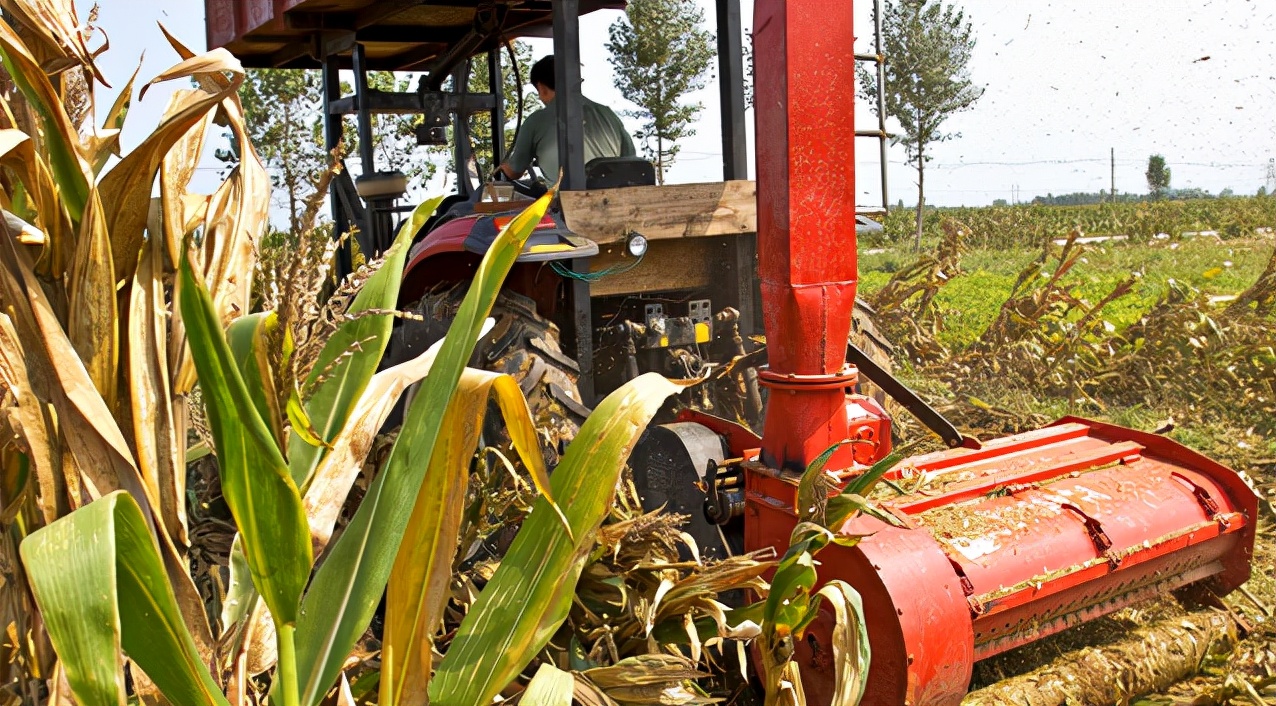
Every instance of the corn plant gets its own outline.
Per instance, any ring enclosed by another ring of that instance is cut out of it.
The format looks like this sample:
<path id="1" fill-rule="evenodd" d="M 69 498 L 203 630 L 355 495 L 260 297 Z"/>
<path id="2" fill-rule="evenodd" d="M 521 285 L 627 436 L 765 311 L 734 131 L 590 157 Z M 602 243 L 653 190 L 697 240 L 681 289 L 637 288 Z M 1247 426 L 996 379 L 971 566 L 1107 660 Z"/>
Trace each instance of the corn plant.
<path id="1" fill-rule="evenodd" d="M 511 222 L 489 250 L 452 328 L 440 346 L 422 355 L 431 361 L 389 459 L 348 525 L 311 578 L 313 540 L 300 487 L 322 487 L 329 481 L 297 474 L 271 430 L 274 416 L 262 384 L 250 388 L 244 380 L 263 375 L 261 344 L 246 347 L 257 354 L 238 357 L 217 326 L 211 297 L 185 257 L 181 265 L 182 311 L 208 409 L 227 500 L 235 519 L 251 580 L 274 622 L 278 660 L 273 692 L 279 703 L 317 705 L 338 680 L 343 662 L 368 623 L 390 576 L 415 507 L 422 507 L 407 552 L 454 544 L 460 517 L 431 511 L 453 494 L 448 489 L 466 477 L 475 439 L 457 431 L 475 425 L 495 376 L 465 374 L 465 366 L 504 277 L 547 206 L 551 193 Z M 176 599 L 163 575 L 133 566 L 158 567 L 158 550 L 138 531 L 140 510 L 133 496 L 119 491 L 34 533 L 21 546 L 38 605 L 50 616 L 49 631 L 76 697 L 85 703 L 108 703 L 122 698 L 122 662 L 111 665 L 90 656 L 118 644 L 174 703 L 227 704 L 176 615 Z M 430 694 L 436 702 L 485 703 L 530 662 L 564 618 L 593 532 L 608 510 L 621 467 L 642 428 L 676 386 L 653 374 L 622 388 L 602 403 L 548 484 L 542 467 L 533 474 L 546 490 L 492 582 L 465 619 L 481 627 L 454 640 Z M 391 614 L 416 638 L 394 644 L 419 644 L 438 619 L 438 575 L 451 575 L 451 552 L 445 549 L 433 553 L 401 606 L 392 601 Z M 412 235 L 438 203 L 422 204 L 404 226 L 386 265 L 364 292 L 397 282 L 390 264 L 400 263 Z M 394 663 L 394 648 L 387 655 L 383 684 L 411 684 L 428 678 L 428 661 Z M 352 428 L 375 429 L 366 417 L 349 420 L 322 455 L 331 455 L 358 436 Z M 95 569 L 65 571 L 70 546 L 81 546 Z M 270 317 L 240 319 L 254 329 L 251 341 L 265 341 Z M 527 425 L 514 438 L 534 439 Z M 147 614 L 166 616 L 157 625 Z M 540 457 L 533 445 L 525 458 Z M 115 572 L 96 570 L 113 562 Z M 560 510 L 553 498 L 567 499 Z M 321 458 L 316 473 L 327 470 Z"/>
<path id="2" fill-rule="evenodd" d="M 265 224 L 267 176 L 244 138 L 235 91 L 244 71 L 225 51 L 196 56 L 174 42 L 181 60 L 146 86 L 167 80 L 195 81 L 195 87 L 175 92 L 158 126 L 133 151 L 122 155 L 118 138 L 134 98 L 135 77 L 127 81 L 97 127 L 77 123 L 93 111 L 67 109 L 76 87 L 103 82 L 71 2 L 5 1 L 7 21 L 0 21 L 0 59 L 17 92 L 6 97 L 0 123 L 0 308 L 0 387 L 6 443 L 0 447 L 6 526 L 3 551 L 17 568 L 16 545 L 35 530 L 115 492 L 128 493 L 142 522 L 128 525 L 155 544 L 163 574 L 171 583 L 177 613 L 203 663 L 210 660 L 215 643 L 202 602 L 186 567 L 185 404 L 195 378 L 180 316 L 169 317 L 174 262 L 189 233 L 201 233 L 192 253 L 193 266 L 206 281 L 218 320 L 247 309 L 248 287 L 238 273 L 252 270 L 253 236 Z M 39 701 L 46 679 L 56 684 L 55 656 L 40 624 L 56 624 L 36 614 L 23 573 L 14 571 L 4 587 L 7 622 L 17 635 L 10 682 L 27 701 Z M 247 156 L 210 196 L 190 193 L 188 187 L 213 114 L 220 112 Z M 158 177 L 160 197 L 151 198 Z"/>
<path id="3" fill-rule="evenodd" d="M 819 616 L 821 604 L 826 601 L 833 609 L 836 617 L 832 637 L 835 669 L 832 706 L 857 706 L 866 690 L 871 656 L 862 602 L 854 588 L 841 580 L 830 580 L 817 589 L 818 577 L 814 556 L 830 544 L 854 546 L 861 538 L 837 532 L 850 517 L 863 512 L 887 524 L 898 525 L 900 521 L 866 501 L 866 496 L 883 475 L 904 456 L 896 451 L 852 480 L 843 490 L 829 497 L 834 487 L 824 467 L 844 441 L 828 448 L 808 465 L 799 483 L 797 495 L 799 522 L 791 533 L 790 546 L 779 561 L 765 600 L 753 609 L 761 628 L 758 643 L 766 706 L 806 706 L 799 666 L 792 658 L 794 645 Z"/>

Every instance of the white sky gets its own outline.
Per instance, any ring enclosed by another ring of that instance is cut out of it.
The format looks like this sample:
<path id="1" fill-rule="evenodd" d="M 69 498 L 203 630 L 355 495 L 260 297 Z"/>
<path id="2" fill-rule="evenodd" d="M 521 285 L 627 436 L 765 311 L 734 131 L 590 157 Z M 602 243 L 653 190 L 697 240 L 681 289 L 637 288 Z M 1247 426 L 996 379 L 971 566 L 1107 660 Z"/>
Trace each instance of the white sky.
<path id="1" fill-rule="evenodd" d="M 1148 155 L 1159 151 L 1173 170 L 1173 186 L 1252 193 L 1265 182 L 1268 160 L 1276 155 L 1276 0 L 957 0 L 974 25 L 978 41 L 970 73 L 987 91 L 973 110 L 953 117 L 944 127 L 962 137 L 936 146 L 927 172 L 928 202 L 943 205 L 986 204 L 997 198 L 1030 200 L 1033 196 L 1108 188 L 1110 147 L 1116 149 L 1116 184 L 1119 191 L 1146 192 L 1145 169 Z M 203 0 L 100 0 L 100 23 L 111 38 L 111 48 L 99 62 L 117 91 L 145 51 L 141 80 L 147 80 L 177 60 L 155 25 L 158 20 L 195 50 L 204 48 Z M 676 182 L 714 181 L 722 177 L 716 78 L 698 99 L 705 105 L 695 136 L 687 140 L 669 177 Z M 582 18 L 585 95 L 620 109 L 627 107 L 614 88 L 604 45 L 608 27 L 621 13 L 607 10 Z M 861 138 L 856 147 L 862 204 L 878 200 L 877 142 Z M 125 129 L 125 148 L 133 147 L 145 132 L 137 126 L 155 123 L 168 97 L 159 85 L 133 107 L 134 130 Z M 903 147 L 890 149 L 890 200 L 915 204 L 915 171 L 904 165 Z M 861 50 L 871 41 L 871 1 L 855 1 Z M 865 105 L 858 105 L 857 122 L 866 127 L 875 120 Z M 549 40 L 534 40 L 536 57 L 552 51 Z M 705 10 L 710 29 L 713 25 L 712 0 L 696 0 Z M 743 0 L 746 29 L 751 26 L 752 0 Z"/>

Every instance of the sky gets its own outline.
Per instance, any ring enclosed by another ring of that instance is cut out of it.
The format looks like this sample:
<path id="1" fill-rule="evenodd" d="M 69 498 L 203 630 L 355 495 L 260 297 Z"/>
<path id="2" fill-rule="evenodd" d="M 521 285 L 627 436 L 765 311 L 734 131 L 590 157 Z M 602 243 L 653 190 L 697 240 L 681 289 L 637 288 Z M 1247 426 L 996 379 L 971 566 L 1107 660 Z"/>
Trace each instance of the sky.
<path id="1" fill-rule="evenodd" d="M 956 137 L 935 146 L 926 170 L 927 202 L 939 205 L 984 205 L 998 199 L 1027 201 L 1039 195 L 1106 189 L 1112 177 L 1110 160 L 1114 150 L 1117 191 L 1145 193 L 1147 156 L 1162 153 L 1173 173 L 1172 187 L 1252 193 L 1265 184 L 1270 160 L 1276 156 L 1276 2 L 1269 0 L 952 0 L 964 10 L 978 40 L 970 65 L 971 78 L 986 90 L 972 110 L 952 116 L 942 128 Z M 177 61 L 156 25 L 159 21 L 196 51 L 205 48 L 202 0 L 99 0 L 101 25 L 112 45 L 98 62 L 115 89 L 102 89 L 107 105 L 143 56 L 140 82 L 147 80 Z M 684 183 L 721 180 L 721 153 L 716 75 L 705 90 L 688 98 L 704 104 L 694 136 L 685 140 L 668 181 Z M 619 110 L 631 109 L 615 88 L 605 46 L 608 26 L 622 15 L 617 11 L 601 11 L 582 18 L 584 94 Z M 135 105 L 123 138 L 125 149 L 135 146 L 160 116 L 171 88 L 159 84 Z M 880 203 L 877 142 L 860 138 L 855 146 L 860 204 Z M 906 163 L 902 145 L 888 149 L 890 202 L 916 204 L 916 171 Z M 871 1 L 856 0 L 857 50 L 868 51 L 872 40 Z M 876 124 L 867 103 L 855 101 L 856 123 L 865 128 Z M 216 162 L 208 162 L 197 181 L 214 185 Z M 549 40 L 531 40 L 536 57 L 552 52 Z M 713 0 L 696 0 L 713 29 Z M 746 33 L 751 26 L 752 0 L 742 0 Z M 626 117 L 627 126 L 636 131 L 639 121 Z M 76 0 L 83 14 L 90 4 Z"/>

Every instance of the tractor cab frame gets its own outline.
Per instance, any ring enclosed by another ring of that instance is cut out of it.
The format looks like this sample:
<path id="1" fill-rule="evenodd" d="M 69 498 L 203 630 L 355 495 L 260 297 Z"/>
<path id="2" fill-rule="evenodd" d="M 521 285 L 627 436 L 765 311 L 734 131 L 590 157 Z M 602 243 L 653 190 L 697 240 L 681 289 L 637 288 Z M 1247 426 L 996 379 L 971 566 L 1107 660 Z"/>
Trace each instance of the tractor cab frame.
<path id="1" fill-rule="evenodd" d="M 355 178 L 343 169 L 331 185 L 330 206 L 336 234 L 351 232 L 361 253 L 378 254 L 392 243 L 397 220 L 411 207 L 400 205 L 407 181 L 393 164 L 378 163 L 373 147 L 374 114 L 416 115 L 418 144 L 449 145 L 457 188 L 418 236 L 404 277 L 402 306 L 449 282 L 464 279 L 483 252 L 472 231 L 491 230 L 503 207 L 479 200 L 481 186 L 467 168 L 476 147 L 470 117 L 486 113 L 492 126 L 506 124 L 502 91 L 467 92 L 471 72 L 486 72 L 488 86 L 501 86 L 514 56 L 507 43 L 524 36 L 554 39 L 557 120 L 562 181 L 551 219 L 561 247 L 540 244 L 541 257 L 526 254 L 510 281 L 514 292 L 537 302 L 537 310 L 561 329 L 563 348 L 578 369 L 579 401 L 587 407 L 636 372 L 650 370 L 681 378 L 754 349 L 749 336 L 761 330 L 756 262 L 756 189 L 748 174 L 743 33 L 739 0 L 715 0 L 723 182 L 655 186 L 624 165 L 613 170 L 585 164 L 581 103 L 580 17 L 601 10 L 624 10 L 623 0 L 206 0 L 209 46 L 225 46 L 248 67 L 321 69 L 323 73 L 324 134 L 330 151 L 341 143 L 347 117 L 355 123 L 361 172 Z M 419 72 L 415 92 L 385 92 L 369 88 L 368 71 Z M 881 158 L 881 203 L 859 212 L 884 213 L 887 203 L 885 124 L 879 108 L 877 128 L 855 133 L 878 141 Z M 762 411 L 755 377 L 740 380 L 739 413 L 758 415 Z M 504 131 L 497 129 L 486 147 L 497 165 L 505 156 Z M 876 25 L 876 52 L 855 57 L 876 66 L 881 87 L 880 18 Z M 352 267 L 349 240 L 337 257 L 342 275 Z M 352 94 L 343 95 L 340 73 L 353 72 Z M 879 230 L 881 225 L 861 215 L 857 232 Z M 453 216 L 473 210 L 468 220 Z"/>

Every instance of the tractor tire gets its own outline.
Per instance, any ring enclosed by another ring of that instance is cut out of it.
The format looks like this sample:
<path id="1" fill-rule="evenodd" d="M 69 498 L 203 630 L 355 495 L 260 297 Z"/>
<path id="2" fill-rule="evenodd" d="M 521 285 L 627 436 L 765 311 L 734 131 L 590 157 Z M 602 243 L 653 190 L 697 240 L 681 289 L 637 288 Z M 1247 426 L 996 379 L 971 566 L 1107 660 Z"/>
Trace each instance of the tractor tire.
<path id="1" fill-rule="evenodd" d="M 532 300 L 514 293 L 501 292 L 490 315 L 496 322 L 494 328 L 478 342 L 469 363 L 472 367 L 510 375 L 518 382 L 526 398 L 541 441 L 542 451 L 547 467 L 553 468 L 591 410 L 583 403 L 578 387 L 579 368 L 573 358 L 563 353 L 557 326 L 539 315 Z M 423 320 L 404 319 L 391 338 L 383 367 L 411 359 L 445 336 L 468 289 L 468 283 L 464 282 L 434 290 L 404 309 Z M 498 412 L 492 407 L 486 416 L 483 428 L 483 444 L 504 450 L 508 445 L 508 434 Z M 392 427 L 401 423 L 402 415 L 400 409 L 386 425 Z"/>

